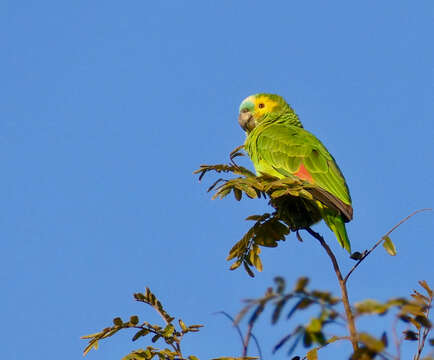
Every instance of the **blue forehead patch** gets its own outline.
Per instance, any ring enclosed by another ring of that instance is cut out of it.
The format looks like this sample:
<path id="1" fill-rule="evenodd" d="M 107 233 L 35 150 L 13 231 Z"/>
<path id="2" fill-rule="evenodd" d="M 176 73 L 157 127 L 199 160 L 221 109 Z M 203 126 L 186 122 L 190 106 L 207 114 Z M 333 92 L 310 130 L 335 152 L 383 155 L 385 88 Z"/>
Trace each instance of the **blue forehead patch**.
<path id="1" fill-rule="evenodd" d="M 244 100 L 241 104 L 239 109 L 239 113 L 240 112 L 245 109 L 249 109 L 247 110 L 252 111 L 254 110 L 254 103 L 252 101 L 248 100 Z"/>

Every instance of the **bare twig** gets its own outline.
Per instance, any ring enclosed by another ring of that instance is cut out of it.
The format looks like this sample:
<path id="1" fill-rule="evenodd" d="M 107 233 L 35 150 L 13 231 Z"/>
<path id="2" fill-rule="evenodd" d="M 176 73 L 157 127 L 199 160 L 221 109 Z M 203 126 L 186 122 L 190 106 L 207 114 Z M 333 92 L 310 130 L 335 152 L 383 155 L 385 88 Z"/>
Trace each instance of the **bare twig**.
<path id="1" fill-rule="evenodd" d="M 259 342 L 256 336 L 255 336 L 252 332 L 251 337 L 255 342 L 258 352 L 259 358 L 260 360 L 263 359 L 261 348 L 259 344 Z"/>
<path id="2" fill-rule="evenodd" d="M 250 340 L 252 332 L 253 327 L 253 323 L 249 323 L 248 326 L 247 330 L 243 343 L 243 350 L 242 357 L 246 357 L 248 352 L 248 347 Z"/>
<path id="3" fill-rule="evenodd" d="M 233 325 L 236 329 L 240 337 L 241 342 L 244 346 L 244 338 L 241 330 L 238 324 L 236 324 L 234 318 L 230 315 L 224 311 L 220 311 L 215 313 L 216 314 L 221 314 L 227 317 L 231 321 Z"/>
<path id="4" fill-rule="evenodd" d="M 369 251 L 365 251 L 363 255 L 362 256 L 353 267 L 345 277 L 344 279 L 344 283 L 346 283 L 349 277 L 353 272 L 368 255 L 376 248 L 396 229 L 405 222 L 418 213 L 425 211 L 433 210 L 430 208 L 423 208 L 425 209 L 420 209 L 415 211 L 403 219 L 388 231 L 381 239 L 377 241 L 374 245 Z"/>
<path id="5" fill-rule="evenodd" d="M 262 358 L 262 352 L 258 341 L 255 335 L 251 332 L 253 325 L 253 324 L 249 325 L 249 327 L 245 338 L 244 338 L 241 330 L 239 325 L 236 323 L 234 318 L 224 311 L 220 311 L 215 314 L 221 314 L 227 317 L 233 324 L 233 325 L 236 329 L 240 337 L 242 345 L 243 345 L 243 357 L 247 357 L 247 352 L 248 344 L 251 338 L 254 340 L 258 351 L 259 357 L 261 360 Z"/>
<path id="6" fill-rule="evenodd" d="M 321 235 L 317 233 L 308 227 L 306 230 L 311 235 L 319 241 L 321 245 L 325 250 L 330 258 L 340 286 L 342 295 L 342 302 L 343 302 L 346 315 L 347 324 L 353 349 L 356 352 L 358 348 L 357 333 L 354 318 L 350 305 L 346 285 L 343 279 L 338 263 L 334 254 Z"/>
<path id="7" fill-rule="evenodd" d="M 397 354 L 395 358 L 396 359 L 398 360 L 401 359 L 401 347 L 402 341 L 399 337 L 397 331 L 397 327 L 399 319 L 399 318 L 400 317 L 396 316 L 393 323 L 392 329 L 392 333 L 396 350 L 396 354 Z"/>

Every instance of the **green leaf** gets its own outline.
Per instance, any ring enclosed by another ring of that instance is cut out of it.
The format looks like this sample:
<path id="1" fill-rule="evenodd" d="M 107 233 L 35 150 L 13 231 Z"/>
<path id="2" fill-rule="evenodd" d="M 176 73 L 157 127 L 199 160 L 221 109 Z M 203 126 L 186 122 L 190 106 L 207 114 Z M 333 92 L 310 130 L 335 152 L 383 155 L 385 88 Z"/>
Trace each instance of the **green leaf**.
<path id="1" fill-rule="evenodd" d="M 188 331 L 188 329 L 184 322 L 180 319 L 178 321 L 181 328 L 184 333 Z"/>
<path id="2" fill-rule="evenodd" d="M 259 235 L 255 237 L 254 240 L 255 243 L 264 247 L 277 247 L 278 244 L 277 243 L 273 238 L 269 237 L 259 236 Z"/>
<path id="3" fill-rule="evenodd" d="M 195 325 L 190 325 L 189 328 L 190 330 L 194 329 L 198 329 L 202 327 L 204 327 L 204 325 L 198 324 L 193 324 Z"/>
<path id="4" fill-rule="evenodd" d="M 152 357 L 148 356 L 146 351 L 142 349 L 140 349 L 135 351 L 134 351 L 122 358 L 122 360 L 134 360 L 149 359 Z"/>
<path id="5" fill-rule="evenodd" d="M 253 272 L 250 268 L 248 264 L 244 261 L 243 260 L 243 264 L 245 269 L 249 276 L 253 278 L 254 277 L 255 277 L 254 273 Z"/>
<path id="6" fill-rule="evenodd" d="M 307 360 L 318 360 L 317 348 L 315 348 L 311 350 L 306 354 Z"/>
<path id="7" fill-rule="evenodd" d="M 383 246 L 389 255 L 394 256 L 398 253 L 397 252 L 395 246 L 391 240 L 389 236 L 384 236 L 383 239 Z"/>
<path id="8" fill-rule="evenodd" d="M 86 348 L 84 349 L 83 356 L 85 356 L 92 348 L 96 350 L 98 349 L 98 342 L 95 338 L 94 340 L 90 341 Z"/>
<path id="9" fill-rule="evenodd" d="M 304 292 L 305 287 L 306 287 L 309 282 L 309 278 L 305 277 L 300 277 L 297 281 L 297 282 L 294 289 L 295 292 Z"/>
<path id="10" fill-rule="evenodd" d="M 242 198 L 242 191 L 237 188 L 234 188 L 233 193 L 234 191 L 234 196 L 237 201 L 240 201 Z"/>
<path id="11" fill-rule="evenodd" d="M 275 324 L 278 320 L 280 316 L 282 310 L 287 301 L 293 297 L 293 295 L 291 294 L 286 294 L 282 299 L 278 301 L 272 315 L 272 324 Z"/>
<path id="12" fill-rule="evenodd" d="M 421 280 L 423 281 L 419 281 L 419 283 L 427 292 L 432 299 L 433 296 L 433 290 L 430 288 L 425 280 Z"/>
<path id="13" fill-rule="evenodd" d="M 282 189 L 284 190 L 277 190 L 271 193 L 271 197 L 274 199 L 282 196 L 287 194 L 287 189 Z"/>
<path id="14" fill-rule="evenodd" d="M 236 269 L 241 265 L 242 261 L 243 260 L 238 260 L 230 266 L 229 270 L 234 270 Z"/>
<path id="15" fill-rule="evenodd" d="M 371 350 L 378 353 L 382 351 L 385 347 L 383 342 L 380 340 L 367 333 L 363 332 L 359 334 L 359 341 L 361 342 Z"/>
<path id="16" fill-rule="evenodd" d="M 310 200 L 314 199 L 313 198 L 313 197 L 311 193 L 303 189 L 301 191 L 300 189 L 299 196 L 309 199 Z"/>
<path id="17" fill-rule="evenodd" d="M 161 335 L 159 334 L 157 334 L 153 336 L 151 340 L 154 344 L 160 337 L 161 339 Z"/>
<path id="18" fill-rule="evenodd" d="M 79 339 L 88 339 L 96 337 L 104 332 L 99 332 L 97 333 L 91 334 L 79 337 L 81 338 Z"/>
<path id="19" fill-rule="evenodd" d="M 251 198 L 256 198 L 258 197 L 257 192 L 251 187 L 246 187 L 248 186 L 244 187 L 243 186 L 243 191 Z"/>
<path id="20" fill-rule="evenodd" d="M 305 309 L 310 306 L 313 302 L 314 301 L 308 298 L 303 298 L 293 306 L 293 307 L 289 312 L 287 316 L 287 320 L 288 319 L 294 314 L 296 310 L 301 309 Z"/>
<path id="21" fill-rule="evenodd" d="M 263 214 L 262 216 L 260 215 L 250 215 L 252 216 L 248 216 L 245 220 L 251 220 L 255 221 L 262 220 Z"/>
<path id="22" fill-rule="evenodd" d="M 430 329 L 432 326 L 431 322 L 424 316 L 419 315 L 415 317 L 415 320 L 424 327 Z"/>
<path id="23" fill-rule="evenodd" d="M 147 329 L 142 329 L 140 330 L 133 336 L 132 341 L 136 341 L 138 339 L 143 336 L 147 336 L 145 335 L 149 334 L 149 330 Z"/>
<path id="24" fill-rule="evenodd" d="M 217 198 L 217 197 L 221 197 L 219 198 L 222 199 L 228 195 L 231 191 L 231 188 L 227 188 L 223 190 L 218 190 L 212 198 L 213 200 Z"/>
<path id="25" fill-rule="evenodd" d="M 172 336 L 175 330 L 175 327 L 171 324 L 170 324 L 166 326 L 162 333 L 163 336 L 167 338 Z"/>
<path id="26" fill-rule="evenodd" d="M 123 324 L 123 322 L 121 318 L 119 317 L 117 317 L 113 319 L 113 324 L 117 326 L 122 326 Z"/>
<path id="27" fill-rule="evenodd" d="M 134 297 L 137 301 L 144 301 L 145 299 L 145 295 L 142 293 L 136 293 L 135 292 Z"/>
<path id="28" fill-rule="evenodd" d="M 405 331 L 403 333 L 405 337 L 403 338 L 406 340 L 413 341 L 417 341 L 418 339 L 418 334 L 416 332 L 409 330 Z"/>
<path id="29" fill-rule="evenodd" d="M 312 344 L 312 339 L 311 334 L 307 331 L 305 331 L 303 338 L 303 344 L 305 348 L 309 348 Z"/>
<path id="30" fill-rule="evenodd" d="M 256 254 L 255 253 L 253 250 L 254 249 L 251 249 L 248 254 L 248 257 L 251 264 L 254 264 L 254 258 Z"/>
<path id="31" fill-rule="evenodd" d="M 357 303 L 355 303 L 355 308 L 358 314 L 382 314 L 386 312 L 388 308 L 388 306 L 381 303 L 375 300 L 369 299 L 365 300 Z"/>
<path id="32" fill-rule="evenodd" d="M 312 335 L 313 342 L 317 343 L 323 346 L 324 345 L 327 343 L 324 335 L 323 332 L 319 331 L 320 332 L 311 332 L 311 337 Z"/>
<path id="33" fill-rule="evenodd" d="M 307 331 L 314 332 L 320 332 L 322 327 L 322 323 L 320 319 L 316 318 L 312 318 L 310 322 L 306 328 Z"/>
<path id="34" fill-rule="evenodd" d="M 399 315 L 399 319 L 404 322 L 407 323 L 409 323 L 411 319 L 409 316 L 405 315 L 401 315 L 400 317 Z"/>
<path id="35" fill-rule="evenodd" d="M 401 314 L 405 315 L 406 314 L 411 314 L 415 316 L 424 316 L 423 308 L 422 307 L 415 304 L 407 304 L 401 307 Z"/>
<path id="36" fill-rule="evenodd" d="M 253 261 L 253 264 L 257 270 L 257 271 L 262 272 L 263 268 L 263 266 L 259 256 L 255 254 Z"/>
<path id="37" fill-rule="evenodd" d="M 131 316 L 130 319 L 130 323 L 133 325 L 137 325 L 139 321 L 139 320 L 138 316 Z"/>

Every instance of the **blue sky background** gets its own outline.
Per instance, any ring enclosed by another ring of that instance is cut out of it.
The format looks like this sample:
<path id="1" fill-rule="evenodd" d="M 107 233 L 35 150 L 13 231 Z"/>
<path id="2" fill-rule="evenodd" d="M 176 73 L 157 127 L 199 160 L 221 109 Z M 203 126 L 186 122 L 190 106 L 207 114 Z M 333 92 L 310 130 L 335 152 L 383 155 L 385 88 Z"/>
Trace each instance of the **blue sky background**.
<path id="1" fill-rule="evenodd" d="M 1 80 L 0 95 L 0 199 L 0 286 L 2 357 L 6 359 L 79 359 L 86 342 L 78 338 L 108 326 L 114 316 L 141 315 L 143 319 L 158 320 L 152 311 L 132 301 L 132 294 L 149 286 L 160 297 L 168 311 L 182 317 L 186 323 L 206 323 L 202 332 L 185 340 L 184 351 L 204 359 L 225 355 L 239 355 L 241 346 L 235 331 L 224 317 L 213 315 L 214 311 L 238 312 L 243 298 L 260 296 L 278 274 L 292 283 L 301 275 L 310 276 L 313 288 L 332 289 L 338 294 L 337 282 L 322 249 L 306 235 L 302 244 L 291 237 L 277 248 L 263 250 L 264 271 L 251 280 L 242 270 L 230 272 L 225 258 L 230 247 L 249 229 L 245 216 L 269 210 L 264 200 L 212 201 L 205 191 L 212 178 L 199 183 L 192 173 L 200 164 L 227 162 L 229 152 L 245 140 L 236 119 L 240 100 L 255 92 L 281 93 L 298 112 L 305 127 L 319 137 L 334 155 L 351 186 L 355 219 L 347 226 L 354 249 L 362 251 L 413 210 L 434 205 L 433 159 L 434 141 L 434 49 L 431 43 L 434 29 L 434 4 L 432 0 L 406 1 L 323 2 L 261 1 L 71 1 L 6 1 L 0 3 Z M 433 284 L 433 212 L 417 215 L 393 234 L 399 255 L 390 258 L 380 247 L 356 272 L 349 283 L 351 301 L 408 295 L 421 278 Z M 87 356 L 90 360 L 116 359 L 148 343 L 130 343 L 131 334 L 118 335 Z M 296 324 L 287 321 L 272 329 L 265 317 L 256 330 L 266 359 L 271 358 L 271 347 Z M 353 264 L 323 224 L 314 227 L 326 236 L 346 272 Z M 345 359 L 351 349 L 346 343 L 324 350 L 320 359 Z M 359 327 L 379 335 L 391 324 L 387 317 L 377 322 L 361 322 Z M 412 344 L 404 349 L 403 358 L 410 358 Z M 275 358 L 285 358 L 283 350 Z"/>

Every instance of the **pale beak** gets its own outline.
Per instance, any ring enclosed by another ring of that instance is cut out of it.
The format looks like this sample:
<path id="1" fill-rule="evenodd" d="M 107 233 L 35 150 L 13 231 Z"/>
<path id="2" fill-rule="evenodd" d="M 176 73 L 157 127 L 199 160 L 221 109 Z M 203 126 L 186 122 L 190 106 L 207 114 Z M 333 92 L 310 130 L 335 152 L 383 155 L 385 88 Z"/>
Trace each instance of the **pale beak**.
<path id="1" fill-rule="evenodd" d="M 253 130 L 256 125 L 255 121 L 251 112 L 246 109 L 239 114 L 238 121 L 240 125 L 243 129 L 244 131 L 249 132 Z"/>

